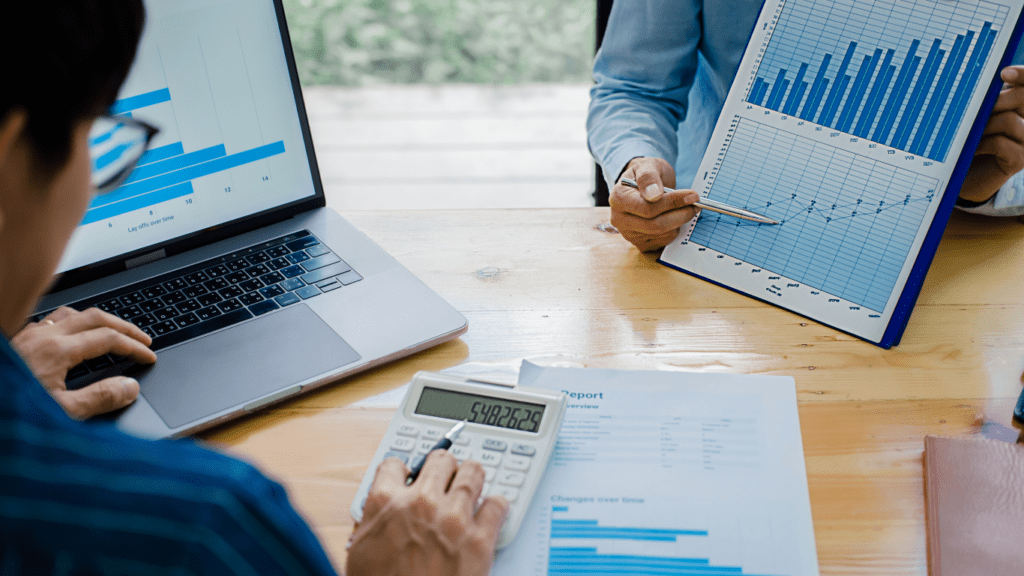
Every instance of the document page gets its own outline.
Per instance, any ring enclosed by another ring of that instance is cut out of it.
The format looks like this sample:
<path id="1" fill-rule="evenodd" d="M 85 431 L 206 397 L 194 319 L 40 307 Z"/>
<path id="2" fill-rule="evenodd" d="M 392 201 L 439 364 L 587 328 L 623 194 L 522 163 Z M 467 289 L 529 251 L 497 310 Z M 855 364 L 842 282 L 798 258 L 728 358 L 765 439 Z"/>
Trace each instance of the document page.
<path id="1" fill-rule="evenodd" d="M 538 367 L 524 361 L 520 386 L 564 391 L 571 397 L 554 455 L 516 539 L 499 553 L 492 574 L 502 576 L 607 575 L 611 574 L 708 576 L 715 575 L 811 576 L 819 574 L 793 378 L 674 372 L 640 372 Z"/>
<path id="2" fill-rule="evenodd" d="M 991 82 L 995 78 L 1021 12 L 1023 0 L 767 0 L 692 188 L 704 197 L 744 208 L 782 222 L 778 225 L 762 225 L 705 211 L 664 251 L 662 262 L 875 342 L 883 338 Z"/>

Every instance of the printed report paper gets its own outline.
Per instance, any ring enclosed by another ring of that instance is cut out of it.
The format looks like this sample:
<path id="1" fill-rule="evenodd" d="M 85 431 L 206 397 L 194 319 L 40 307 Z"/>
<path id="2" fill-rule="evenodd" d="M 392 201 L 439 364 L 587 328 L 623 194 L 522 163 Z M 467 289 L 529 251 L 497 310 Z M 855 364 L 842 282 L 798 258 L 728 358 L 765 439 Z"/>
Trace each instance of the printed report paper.
<path id="1" fill-rule="evenodd" d="M 710 575 L 815 576 L 819 574 L 794 384 L 792 377 L 542 368 L 524 361 L 519 383 L 523 386 L 566 391 L 570 400 L 554 456 L 515 541 L 499 553 L 492 574 L 502 576 L 585 575 L 596 576 L 612 574 L 706 576 Z"/>

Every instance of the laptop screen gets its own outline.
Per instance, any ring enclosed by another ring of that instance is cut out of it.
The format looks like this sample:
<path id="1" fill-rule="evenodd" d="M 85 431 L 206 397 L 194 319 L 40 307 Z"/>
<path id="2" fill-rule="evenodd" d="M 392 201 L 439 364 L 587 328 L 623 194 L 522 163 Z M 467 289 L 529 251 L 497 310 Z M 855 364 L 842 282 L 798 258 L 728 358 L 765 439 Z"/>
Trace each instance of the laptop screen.
<path id="1" fill-rule="evenodd" d="M 112 193 L 95 198 L 74 235 L 57 272 L 63 272 L 86 266 L 310 197 L 316 193 L 274 0 L 146 0 L 147 23 L 135 65 L 111 112 L 145 121 L 161 129 L 137 168 L 124 185 Z M 94 146 L 109 146 L 109 133 L 90 135 Z M 104 155 L 94 155 L 94 163 L 104 163 Z"/>

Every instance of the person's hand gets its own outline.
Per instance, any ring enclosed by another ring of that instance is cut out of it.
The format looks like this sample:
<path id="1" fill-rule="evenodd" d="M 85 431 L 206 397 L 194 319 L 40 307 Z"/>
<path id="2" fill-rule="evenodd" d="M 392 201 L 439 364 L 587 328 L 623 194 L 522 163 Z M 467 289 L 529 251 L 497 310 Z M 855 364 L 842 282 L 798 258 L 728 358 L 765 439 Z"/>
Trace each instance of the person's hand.
<path id="1" fill-rule="evenodd" d="M 977 202 L 986 202 L 1015 174 L 1024 169 L 1024 66 L 1011 66 L 1002 70 L 1001 77 L 1005 85 L 999 96 L 960 193 L 960 197 L 966 200 Z"/>
<path id="2" fill-rule="evenodd" d="M 398 459 L 389 458 L 380 465 L 364 506 L 363 518 L 351 537 L 347 563 L 347 576 L 411 576 L 416 575 L 487 576 L 492 564 L 497 540 L 509 510 L 509 503 L 502 497 L 489 497 L 476 509 L 476 504 L 482 492 L 485 474 L 481 465 L 470 460 L 458 465 L 454 456 L 442 449 L 429 454 L 420 475 L 412 485 L 405 486 L 409 469 Z"/>
<path id="3" fill-rule="evenodd" d="M 59 308 L 41 322 L 29 324 L 12 338 L 12 344 L 35 375 L 51 395 L 72 418 L 83 419 L 125 407 L 135 400 L 139 392 L 139 384 L 135 379 L 124 377 L 113 377 L 94 383 L 79 390 L 67 390 L 65 380 L 69 370 L 83 361 L 101 356 L 108 353 L 129 358 L 144 365 L 156 362 L 156 354 L 147 347 L 153 342 L 146 333 L 132 324 L 95 308 L 82 312 L 67 308 Z"/>
<path id="4" fill-rule="evenodd" d="M 640 189 L 629 188 L 620 182 L 615 185 L 610 195 L 611 215 L 611 224 L 616 227 L 623 237 L 643 252 L 661 249 L 675 239 L 681 227 L 695 217 L 700 210 L 691 205 L 699 200 L 699 196 L 695 191 L 682 190 L 666 193 L 664 187 L 675 188 L 675 171 L 668 162 L 659 158 L 635 158 L 628 165 L 621 176 L 636 181 Z"/>

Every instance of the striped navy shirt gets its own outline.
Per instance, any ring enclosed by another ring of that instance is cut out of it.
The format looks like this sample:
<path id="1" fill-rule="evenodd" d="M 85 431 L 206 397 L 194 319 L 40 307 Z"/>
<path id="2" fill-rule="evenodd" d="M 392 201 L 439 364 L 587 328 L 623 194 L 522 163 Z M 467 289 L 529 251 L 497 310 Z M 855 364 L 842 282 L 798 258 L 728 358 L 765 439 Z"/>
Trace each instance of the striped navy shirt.
<path id="1" fill-rule="evenodd" d="M 70 419 L 45 391 L 7 341 L 0 336 L 0 575 L 141 575 L 152 576 L 227 575 L 323 575 L 335 573 L 320 544 L 302 518 L 292 509 L 284 489 L 249 465 L 200 447 L 191 441 L 146 441 L 123 434 L 107 423 L 80 423 Z"/>

